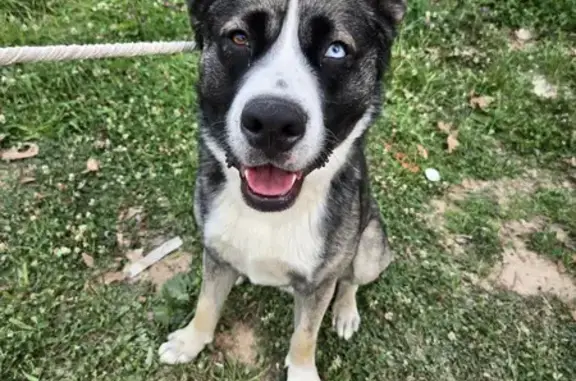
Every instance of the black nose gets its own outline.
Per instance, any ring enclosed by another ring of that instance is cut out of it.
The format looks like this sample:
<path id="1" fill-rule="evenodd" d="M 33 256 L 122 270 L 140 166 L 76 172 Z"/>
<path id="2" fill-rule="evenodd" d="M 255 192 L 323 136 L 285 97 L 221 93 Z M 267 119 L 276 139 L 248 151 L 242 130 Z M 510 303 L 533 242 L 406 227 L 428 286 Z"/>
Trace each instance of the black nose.
<path id="1" fill-rule="evenodd" d="M 263 151 L 268 155 L 273 155 L 290 150 L 304 135 L 306 126 L 307 118 L 305 111 L 298 105 L 289 100 L 275 97 L 259 97 L 248 102 L 243 111 L 241 116 L 242 130 L 250 145 L 255 148 Z"/>

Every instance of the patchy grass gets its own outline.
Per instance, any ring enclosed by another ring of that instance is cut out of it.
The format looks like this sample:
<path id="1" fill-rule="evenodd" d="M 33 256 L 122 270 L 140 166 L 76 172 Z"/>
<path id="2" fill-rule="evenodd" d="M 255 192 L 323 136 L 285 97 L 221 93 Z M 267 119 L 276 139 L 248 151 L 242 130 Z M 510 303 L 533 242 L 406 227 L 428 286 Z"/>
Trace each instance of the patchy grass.
<path id="1" fill-rule="evenodd" d="M 383 117 L 371 132 L 368 151 L 374 186 L 398 259 L 380 281 L 361 290 L 359 304 L 364 319 L 359 333 L 351 342 L 340 342 L 330 328 L 327 316 L 320 337 L 318 364 L 323 378 L 331 380 L 575 380 L 576 325 L 570 313 L 576 306 L 549 295 L 524 297 L 496 286 L 491 291 L 470 280 L 470 273 L 481 275 L 504 255 L 498 229 L 507 222 L 543 218 L 546 226 L 524 238 L 529 249 L 564 265 L 567 274 L 575 275 L 576 206 L 575 169 L 567 162 L 576 151 L 575 110 L 576 67 L 574 63 L 576 6 L 573 0 L 558 1 L 551 5 L 536 1 L 413 1 L 394 54 Z M 40 146 L 39 156 L 19 162 L 0 164 L 0 320 L 0 380 L 272 380 L 279 374 L 291 332 L 291 299 L 279 291 L 243 285 L 234 289 L 219 327 L 221 338 L 193 364 L 172 367 L 159 365 L 155 351 L 168 332 L 189 320 L 200 284 L 200 244 L 191 212 L 195 159 L 195 91 L 197 54 L 164 57 L 24 65 L 0 69 L 0 136 L 0 150 L 31 141 Z M 0 45 L 187 39 L 191 34 L 182 1 L 42 0 L 26 2 L 7 0 L 0 3 Z M 119 270 L 126 261 L 127 250 L 150 245 L 154 240 L 179 234 L 184 240 L 184 251 L 192 254 L 191 273 L 175 275 L 158 293 L 147 283 L 98 283 L 98 275 Z M 470 179 L 495 183 L 506 189 L 506 203 L 485 189 L 466 193 L 441 215 L 447 229 L 438 231 L 422 219 L 432 199 L 448 196 L 453 186 Z M 248 366 L 228 355 L 228 339 L 240 320 L 253 329 L 259 355 Z M 558 90 L 555 97 L 545 99 L 535 94 L 533 80 L 538 74 Z M 534 189 L 523 190 L 522 182 L 510 181 L 533 169 L 546 174 Z M 438 129 L 438 122 L 451 123 L 459 144 L 452 153 L 447 153 L 447 133 Z M 119 213 L 137 207 L 144 211 L 141 221 L 119 224 Z M 533 38 L 520 46 L 512 44 L 514 30 L 521 27 L 529 29 Z M 461 237 L 465 250 L 456 255 L 442 243 L 452 235 Z M 443 182 L 430 184 L 422 173 L 427 166 L 439 169 Z M 99 171 L 84 173 L 89 157 L 99 161 Z M 474 107 L 471 96 L 491 98 L 486 106 Z M 131 241 L 126 246 L 119 245 L 118 231 Z"/>

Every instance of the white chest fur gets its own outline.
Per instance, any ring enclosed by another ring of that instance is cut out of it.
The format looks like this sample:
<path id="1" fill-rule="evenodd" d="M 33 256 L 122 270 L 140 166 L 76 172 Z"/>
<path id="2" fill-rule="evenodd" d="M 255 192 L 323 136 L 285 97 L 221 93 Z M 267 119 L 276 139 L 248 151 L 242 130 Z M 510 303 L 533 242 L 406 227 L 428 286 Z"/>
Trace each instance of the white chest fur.
<path id="1" fill-rule="evenodd" d="M 309 279 L 320 262 L 325 239 L 322 230 L 322 220 L 325 214 L 328 193 L 331 182 L 335 175 L 346 162 L 353 143 L 365 132 L 372 115 L 372 110 L 368 110 L 344 141 L 334 150 L 329 161 L 324 167 L 314 171 L 306 178 L 300 193 L 294 205 L 284 212 L 266 213 L 259 212 L 247 206 L 241 196 L 239 175 L 236 169 L 226 168 L 226 155 L 210 137 L 204 135 L 204 140 L 209 149 L 221 164 L 225 173 L 226 179 L 225 187 L 209 207 L 209 211 L 203 222 L 205 244 L 217 251 L 220 256 L 256 284 L 279 286 L 287 286 L 290 272 L 294 272 Z"/>
<path id="2" fill-rule="evenodd" d="M 292 207 L 283 212 L 267 213 L 258 212 L 246 205 L 241 196 L 239 180 L 230 176 L 224 190 L 216 197 L 205 220 L 204 229 L 205 244 L 217 251 L 219 256 L 256 284 L 272 286 L 288 286 L 290 273 L 296 273 L 309 279 L 318 264 L 324 242 L 321 232 L 321 221 L 324 208 L 324 192 L 313 192 L 304 185 L 300 196 Z"/>

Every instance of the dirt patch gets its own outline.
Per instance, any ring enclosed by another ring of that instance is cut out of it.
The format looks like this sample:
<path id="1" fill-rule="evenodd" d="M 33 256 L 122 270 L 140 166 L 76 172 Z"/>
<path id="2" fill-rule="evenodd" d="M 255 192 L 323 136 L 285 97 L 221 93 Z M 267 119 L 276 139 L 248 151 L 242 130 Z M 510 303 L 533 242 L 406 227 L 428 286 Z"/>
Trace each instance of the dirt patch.
<path id="1" fill-rule="evenodd" d="M 442 238 L 442 245 L 456 255 L 464 254 L 469 237 L 456 235 L 447 230 L 445 217 L 446 211 L 460 211 L 455 203 L 465 200 L 470 194 L 482 194 L 493 198 L 501 208 L 506 208 L 513 200 L 531 195 L 539 189 L 573 189 L 574 185 L 569 179 L 557 179 L 551 172 L 539 170 L 530 170 L 518 178 L 508 178 L 492 181 L 465 179 L 459 184 L 449 187 L 444 197 L 432 200 L 430 206 L 430 211 L 424 218 L 428 225 L 439 233 Z"/>
<path id="2" fill-rule="evenodd" d="M 557 239 L 567 245 L 572 245 L 568 233 L 560 226 L 551 223 L 544 218 L 539 217 L 528 221 L 519 220 L 506 222 L 499 228 L 499 238 L 503 246 L 502 260 L 491 269 L 488 277 L 481 279 L 476 274 L 468 273 L 464 274 L 470 282 L 491 292 L 495 287 L 504 288 L 524 296 L 547 294 L 554 295 L 566 303 L 576 302 L 576 282 L 560 266 L 529 249 L 526 242 L 531 234 L 547 229 L 555 233 Z M 442 245 L 454 255 L 466 255 L 467 237 L 454 234 L 446 228 L 445 214 L 449 211 L 458 211 L 457 202 L 464 200 L 472 194 L 479 194 L 491 196 L 500 207 L 507 208 L 515 198 L 528 197 L 539 189 L 573 189 L 574 185 L 569 179 L 555 178 L 551 172 L 533 170 L 518 178 L 489 181 L 466 179 L 460 184 L 450 187 L 443 198 L 432 200 L 429 214 L 425 216 L 428 225 L 439 233 Z"/>
<path id="3" fill-rule="evenodd" d="M 542 257 L 527 248 L 525 241 L 527 235 L 542 230 L 546 222 L 539 217 L 530 221 L 511 221 L 504 224 L 500 230 L 500 236 L 504 249 L 502 262 L 494 267 L 487 279 L 491 283 L 500 286 L 524 296 L 529 296 L 543 294 L 549 294 L 554 295 L 565 302 L 570 303 L 576 299 L 576 285 L 570 276 L 561 272 L 560 268 L 554 263 Z"/>
<path id="4" fill-rule="evenodd" d="M 256 340 L 253 328 L 246 324 L 238 321 L 229 331 L 218 333 L 215 339 L 215 346 L 224 353 L 224 355 L 233 360 L 248 366 L 255 366 L 257 363 L 257 351 Z"/>

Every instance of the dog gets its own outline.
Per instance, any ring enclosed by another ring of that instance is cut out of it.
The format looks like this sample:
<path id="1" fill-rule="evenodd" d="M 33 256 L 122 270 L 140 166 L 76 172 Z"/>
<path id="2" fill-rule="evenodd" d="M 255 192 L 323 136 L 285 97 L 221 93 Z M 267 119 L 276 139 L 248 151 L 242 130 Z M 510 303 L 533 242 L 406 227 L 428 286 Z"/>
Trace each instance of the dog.
<path id="1" fill-rule="evenodd" d="M 382 79 L 389 65 L 391 49 L 406 10 L 405 0 L 188 0 L 189 17 L 200 52 L 198 92 L 198 167 L 194 190 L 194 217 L 203 239 L 203 278 L 194 316 L 187 326 L 170 334 L 158 350 L 161 363 L 175 364 L 192 361 L 212 339 L 225 301 L 237 281 L 245 277 L 253 284 L 276 287 L 292 293 L 294 300 L 294 329 L 286 359 L 287 381 L 320 381 L 315 360 L 318 330 L 333 298 L 333 325 L 338 335 L 347 340 L 359 329 L 360 320 L 356 300 L 358 288 L 376 280 L 393 259 L 379 207 L 372 195 L 364 149 L 367 132 L 381 110 L 383 92 Z"/>

